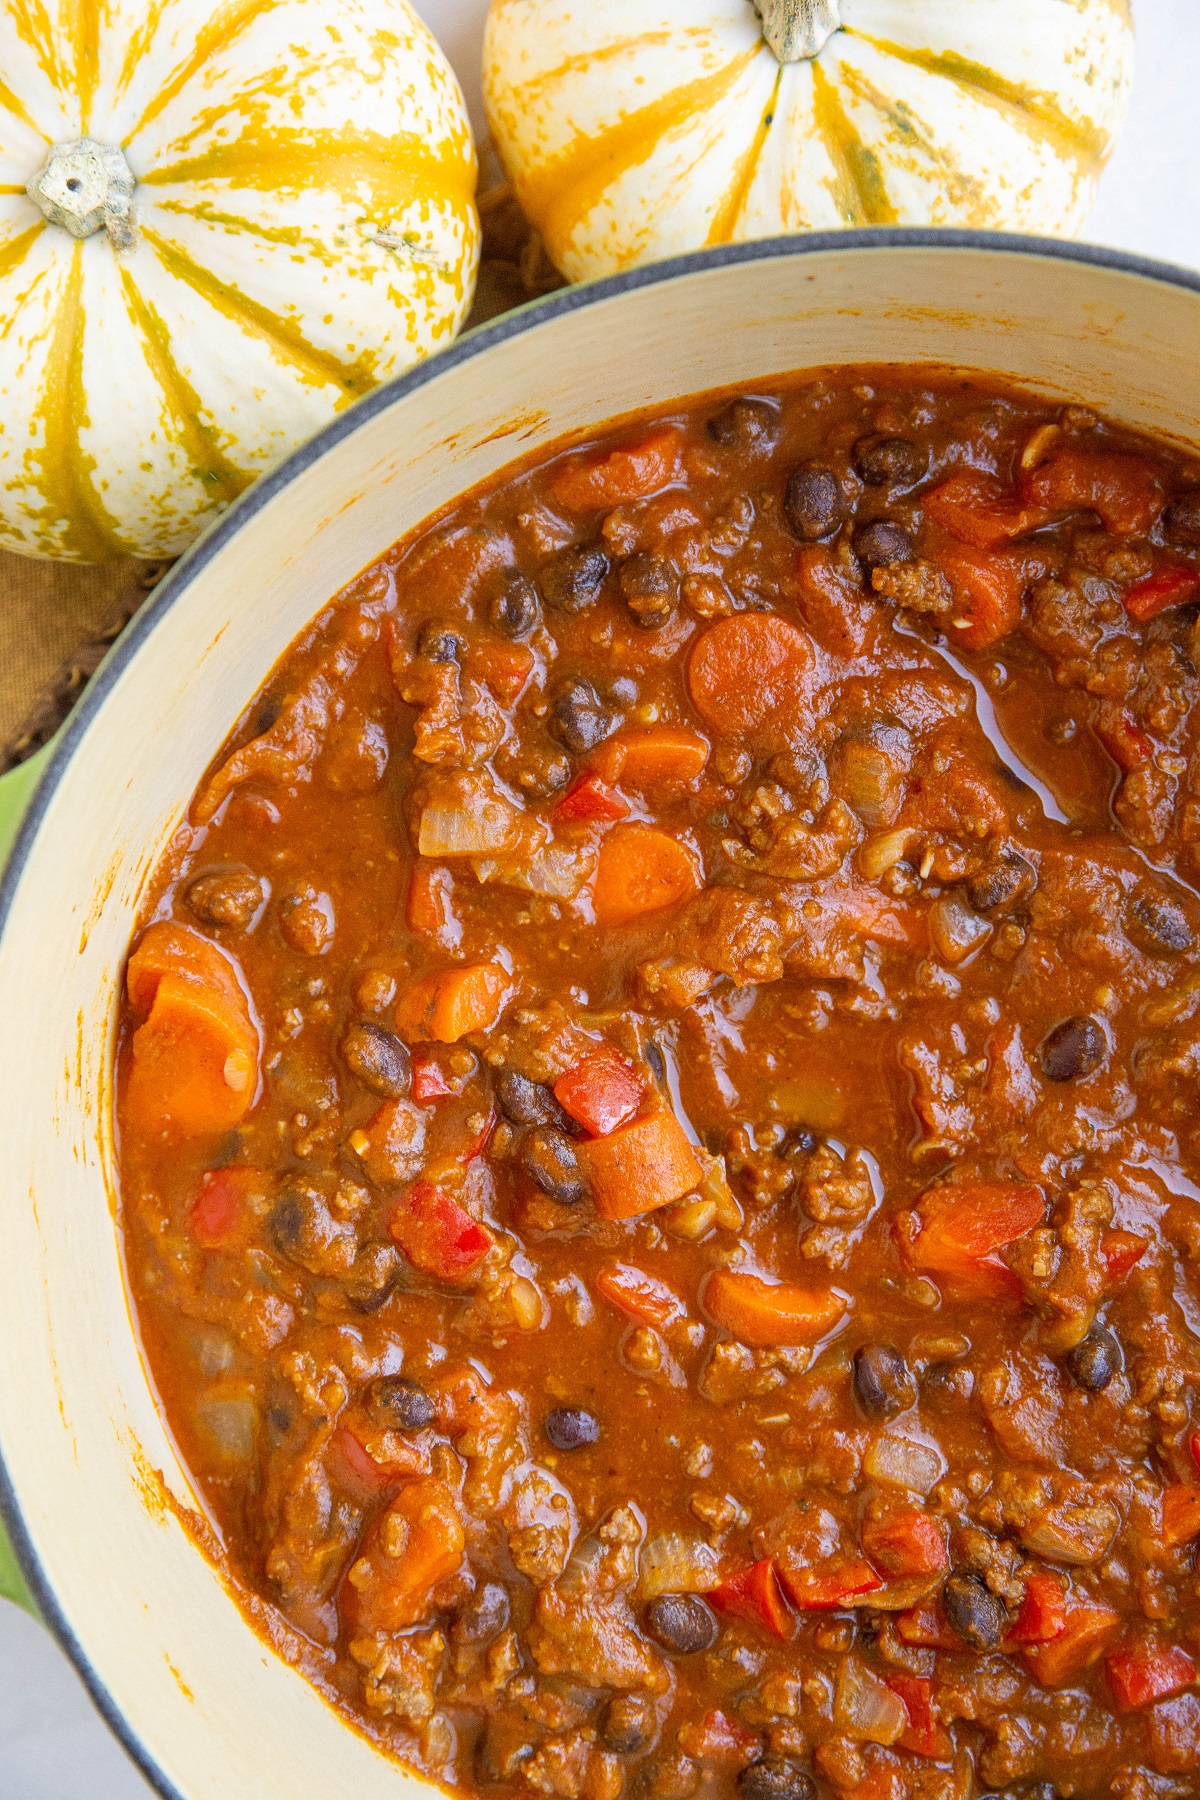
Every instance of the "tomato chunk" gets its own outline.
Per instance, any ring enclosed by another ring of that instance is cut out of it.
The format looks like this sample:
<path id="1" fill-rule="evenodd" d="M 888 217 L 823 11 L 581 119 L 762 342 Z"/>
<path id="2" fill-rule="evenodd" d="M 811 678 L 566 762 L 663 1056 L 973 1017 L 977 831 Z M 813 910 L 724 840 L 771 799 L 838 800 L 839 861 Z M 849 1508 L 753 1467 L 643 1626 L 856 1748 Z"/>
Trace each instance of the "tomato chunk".
<path id="1" fill-rule="evenodd" d="M 903 1674 L 889 1674 L 886 1678 L 887 1685 L 902 1701 L 908 1715 L 909 1725 L 896 1741 L 899 1748 L 936 1761 L 949 1761 L 953 1753 L 953 1740 L 947 1728 L 935 1715 L 933 1709 L 933 1683 L 927 1678 Z"/>
<path id="2" fill-rule="evenodd" d="M 1116 1284 L 1122 1282 L 1144 1255 L 1149 1246 L 1149 1240 L 1136 1234 L 1118 1229 L 1110 1229 L 1103 1234 L 1100 1246 L 1101 1254 L 1111 1283 Z"/>
<path id="3" fill-rule="evenodd" d="M 145 1018 L 133 1035 L 129 1076 L 126 1088 L 126 1116 L 141 1128 L 197 1136 L 219 1133 L 241 1122 L 255 1099 L 259 1077 L 260 1036 L 235 964 L 206 938 L 184 926 L 161 921 L 149 927 L 129 961 L 127 987 L 132 1008 Z"/>
<path id="4" fill-rule="evenodd" d="M 1107 530 L 1118 535 L 1147 533 L 1164 508 L 1165 497 L 1160 480 L 1151 466 L 1139 457 L 1120 453 L 1067 447 L 1022 477 L 1021 490 L 1023 498 L 1056 514 L 1084 510 L 1097 512 Z"/>
<path id="5" fill-rule="evenodd" d="M 698 1185 L 704 1173 L 691 1144 L 674 1115 L 663 1109 L 637 1118 L 605 1136 L 579 1143 L 576 1154 L 591 1188 L 597 1213 L 605 1219 L 633 1218 L 678 1200 Z"/>
<path id="6" fill-rule="evenodd" d="M 489 638 L 472 647 L 469 664 L 478 671 L 501 703 L 510 706 L 518 697 L 535 665 L 535 654 L 526 644 Z"/>
<path id="7" fill-rule="evenodd" d="M 410 1480 L 367 1532 L 362 1553 L 347 1573 L 341 1594 L 341 1604 L 357 1631 L 370 1634 L 398 1632 L 424 1619 L 432 1611 L 438 1586 L 458 1574 L 463 1559 L 465 1533 L 455 1496 L 447 1485 L 432 1478 Z"/>
<path id="8" fill-rule="evenodd" d="M 921 504 L 926 516 L 963 542 L 981 549 L 991 549 L 1002 543 L 1024 536 L 1046 524 L 1050 515 L 1043 507 L 1024 504 L 994 477 L 975 471 L 961 471 L 950 476 L 936 488 L 922 496 Z"/>
<path id="9" fill-rule="evenodd" d="M 774 1563 L 769 1559 L 764 1559 L 738 1573 L 707 1593 L 706 1598 L 723 1615 L 747 1619 L 761 1625 L 777 1638 L 788 1639 L 794 1634 L 795 1621 L 783 1598 Z"/>
<path id="10" fill-rule="evenodd" d="M 717 1268 L 709 1277 L 703 1292 L 704 1305 L 716 1323 L 741 1342 L 754 1347 L 783 1347 L 813 1344 L 823 1338 L 842 1320 L 848 1310 L 848 1299 L 833 1288 L 808 1288 L 782 1283 L 772 1283 L 750 1273 Z"/>
<path id="11" fill-rule="evenodd" d="M 942 1529 L 934 1518 L 915 1509 L 904 1509 L 881 1518 L 865 1520 L 861 1530 L 861 1540 L 864 1553 L 876 1567 L 892 1577 L 913 1576 L 935 1573 L 951 1565 Z"/>
<path id="12" fill-rule="evenodd" d="M 832 1569 L 814 1569 L 803 1564 L 792 1554 L 786 1551 L 776 1561 L 779 1578 L 788 1596 L 796 1607 L 806 1611 L 833 1611 L 855 1606 L 863 1597 L 881 1589 L 885 1584 L 870 1564 L 860 1559 L 852 1560 Z"/>
<path id="13" fill-rule="evenodd" d="M 981 1297 L 1020 1298 L 1021 1288 L 1012 1272 L 996 1252 L 1026 1234 L 1043 1219 L 1046 1206 L 1041 1188 L 1031 1185 L 999 1183 L 963 1183 L 930 1189 L 921 1197 L 914 1212 L 897 1219 L 897 1233 L 906 1259 L 914 1270 L 941 1277 L 957 1291 Z"/>
<path id="14" fill-rule="evenodd" d="M 246 1243 L 255 1223 L 247 1205 L 255 1193 L 265 1193 L 266 1179 L 259 1169 L 243 1166 L 227 1166 L 204 1174 L 188 1215 L 189 1228 L 194 1239 L 205 1249 Z"/>
<path id="15" fill-rule="evenodd" d="M 486 1253 L 494 1241 L 491 1232 L 442 1190 L 427 1183 L 418 1183 L 399 1203 L 389 1221 L 390 1234 L 415 1268 L 438 1279 L 451 1282 L 461 1279 Z"/>
<path id="16" fill-rule="evenodd" d="M 593 1136 L 606 1136 L 634 1116 L 642 1102 L 645 1091 L 642 1082 L 632 1067 L 611 1050 L 599 1050 L 588 1054 L 562 1075 L 554 1085 L 554 1094 L 564 1111 Z"/>
<path id="17" fill-rule="evenodd" d="M 1099 1659 L 1121 1624 L 1120 1615 L 1106 1607 L 1083 1604 L 1067 1608 L 1063 1631 L 1050 1641 L 1031 1645 L 1024 1652 L 1024 1660 L 1031 1673 L 1043 1686 L 1057 1688 L 1070 1685 Z"/>
<path id="18" fill-rule="evenodd" d="M 433 1053 L 427 1050 L 415 1049 L 411 1055 L 411 1097 L 418 1105 L 427 1105 L 438 1099 L 452 1095 L 454 1091 L 444 1071 Z"/>
<path id="19" fill-rule="evenodd" d="M 1135 584 L 1125 591 L 1123 600 L 1128 616 L 1137 623 L 1145 623 L 1167 610 L 1191 602 L 1200 592 L 1200 576 L 1190 567 L 1183 564 L 1158 569 L 1149 577 Z"/>
<path id="20" fill-rule="evenodd" d="M 550 478 L 550 491 L 557 502 L 574 511 L 599 510 L 647 497 L 681 478 L 683 433 L 677 426 L 656 426 L 643 437 L 602 454 L 575 457 L 563 462 Z"/>
<path id="21" fill-rule="evenodd" d="M 986 648 L 1010 634 L 1020 621 L 1025 579 L 1022 558 L 999 552 L 974 551 L 964 546 L 957 549 L 937 552 L 935 559 L 950 581 L 954 594 L 954 608 L 948 620 L 956 641 L 967 649 L 977 650 Z"/>
<path id="22" fill-rule="evenodd" d="M 1140 1646 L 1113 1652 L 1106 1658 L 1105 1671 L 1116 1709 L 1121 1712 L 1128 1712 L 1167 1698 L 1192 1685 L 1197 1676 L 1192 1657 L 1176 1646 Z"/>

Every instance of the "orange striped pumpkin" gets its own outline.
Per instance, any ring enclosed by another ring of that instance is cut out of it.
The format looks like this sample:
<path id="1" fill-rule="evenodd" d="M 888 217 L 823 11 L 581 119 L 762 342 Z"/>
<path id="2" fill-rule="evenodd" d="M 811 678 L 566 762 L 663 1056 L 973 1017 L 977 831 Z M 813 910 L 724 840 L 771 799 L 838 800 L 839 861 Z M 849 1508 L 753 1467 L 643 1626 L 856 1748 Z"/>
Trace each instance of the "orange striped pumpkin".
<path id="1" fill-rule="evenodd" d="M 455 336 L 471 303 L 478 253 L 475 156 L 462 95 L 434 39 L 404 0 L 0 0 L 0 543 L 22 552 L 89 562 L 124 554 L 175 555 L 248 484 L 358 396 Z"/>
<path id="2" fill-rule="evenodd" d="M 485 45 L 484 86 L 489 125 L 501 162 L 556 266 L 571 279 L 589 278 L 703 246 L 792 232 L 889 223 L 985 227 L 1069 235 L 1081 228 L 1103 163 L 1126 108 L 1132 69 L 1132 28 L 1128 0 L 597 0 L 491 0 Z"/>

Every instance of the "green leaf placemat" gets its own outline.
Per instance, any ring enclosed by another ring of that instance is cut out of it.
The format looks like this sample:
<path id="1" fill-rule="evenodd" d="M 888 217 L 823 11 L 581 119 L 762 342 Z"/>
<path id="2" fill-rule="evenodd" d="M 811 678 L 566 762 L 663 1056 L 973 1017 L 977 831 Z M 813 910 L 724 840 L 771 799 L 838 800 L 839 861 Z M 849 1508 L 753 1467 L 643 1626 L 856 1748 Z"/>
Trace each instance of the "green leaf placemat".
<path id="1" fill-rule="evenodd" d="M 0 867 L 5 862 L 14 840 L 22 817 L 48 756 L 48 747 L 0 778 Z M 0 1597 L 13 1601 L 37 1617 L 36 1607 L 1 1523 L 0 1525 Z"/>

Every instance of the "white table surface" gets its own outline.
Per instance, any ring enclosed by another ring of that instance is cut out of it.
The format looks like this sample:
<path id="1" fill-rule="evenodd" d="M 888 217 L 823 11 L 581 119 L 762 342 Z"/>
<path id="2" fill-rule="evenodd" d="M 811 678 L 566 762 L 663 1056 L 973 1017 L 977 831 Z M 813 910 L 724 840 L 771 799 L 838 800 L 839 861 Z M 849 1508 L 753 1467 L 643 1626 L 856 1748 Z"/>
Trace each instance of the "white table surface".
<path id="1" fill-rule="evenodd" d="M 1137 73 L 1130 120 L 1102 183 L 1099 200 L 1085 237 L 1092 241 L 1200 269 L 1200 109 L 1195 98 L 1200 78 L 1200 0 L 1135 0 L 1139 37 Z M 0 1600 L 0 1795 L 5 1800 L 148 1800 L 151 1792 L 99 1719 L 70 1667 L 47 1635 L 15 1608 Z M 461 78 L 479 129 L 479 41 L 487 0 L 416 0 L 417 8 L 441 38 Z"/>

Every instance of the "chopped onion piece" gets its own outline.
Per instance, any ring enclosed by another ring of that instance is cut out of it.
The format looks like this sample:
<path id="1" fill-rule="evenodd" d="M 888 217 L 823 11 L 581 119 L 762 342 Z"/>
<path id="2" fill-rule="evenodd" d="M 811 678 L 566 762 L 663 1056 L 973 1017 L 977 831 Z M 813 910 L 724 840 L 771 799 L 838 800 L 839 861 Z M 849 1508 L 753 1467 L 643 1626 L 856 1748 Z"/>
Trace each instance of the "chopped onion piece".
<path id="1" fill-rule="evenodd" d="M 701 1540 L 673 1532 L 664 1532 L 648 1539 L 641 1552 L 639 1590 L 642 1600 L 647 1601 L 666 1593 L 705 1592 L 719 1585 L 718 1559 L 714 1550 Z"/>
<path id="2" fill-rule="evenodd" d="M 874 880 L 905 858 L 910 846 L 918 836 L 911 828 L 904 827 L 877 834 L 867 839 L 859 849 L 857 859 L 860 872 L 867 880 Z"/>
<path id="3" fill-rule="evenodd" d="M 595 855 L 586 847 L 573 848 L 549 845 L 520 858 L 511 856 L 501 859 L 478 859 L 472 866 L 480 883 L 496 882 L 501 885 L 556 898 L 572 899 L 582 890 L 594 867 Z"/>
<path id="4" fill-rule="evenodd" d="M 847 1656 L 838 1677 L 835 1701 L 834 1718 L 839 1729 L 853 1739 L 886 1746 L 895 1743 L 910 1724 L 907 1709 L 897 1694 L 853 1656 Z"/>
<path id="5" fill-rule="evenodd" d="M 876 1481 L 902 1488 L 926 1496 L 945 1471 L 947 1465 L 941 1453 L 927 1445 L 904 1437 L 882 1434 L 875 1438 L 864 1459 L 864 1469 Z"/>
<path id="6" fill-rule="evenodd" d="M 217 1454 L 229 1461 L 248 1461 L 253 1457 L 257 1409 L 255 1402 L 250 1397 L 230 1397 L 200 1401 L 195 1412 L 199 1430 Z"/>
<path id="7" fill-rule="evenodd" d="M 423 808 L 419 825 L 418 848 L 421 855 L 431 857 L 481 856 L 510 849 L 520 821 L 515 808 L 482 779 L 469 777 L 450 784 Z"/>
<path id="8" fill-rule="evenodd" d="M 949 893 L 944 895 L 929 909 L 928 922 L 931 940 L 936 953 L 943 961 L 953 964 L 960 963 L 975 950 L 992 931 L 991 924 L 974 911 L 960 895 Z"/>

